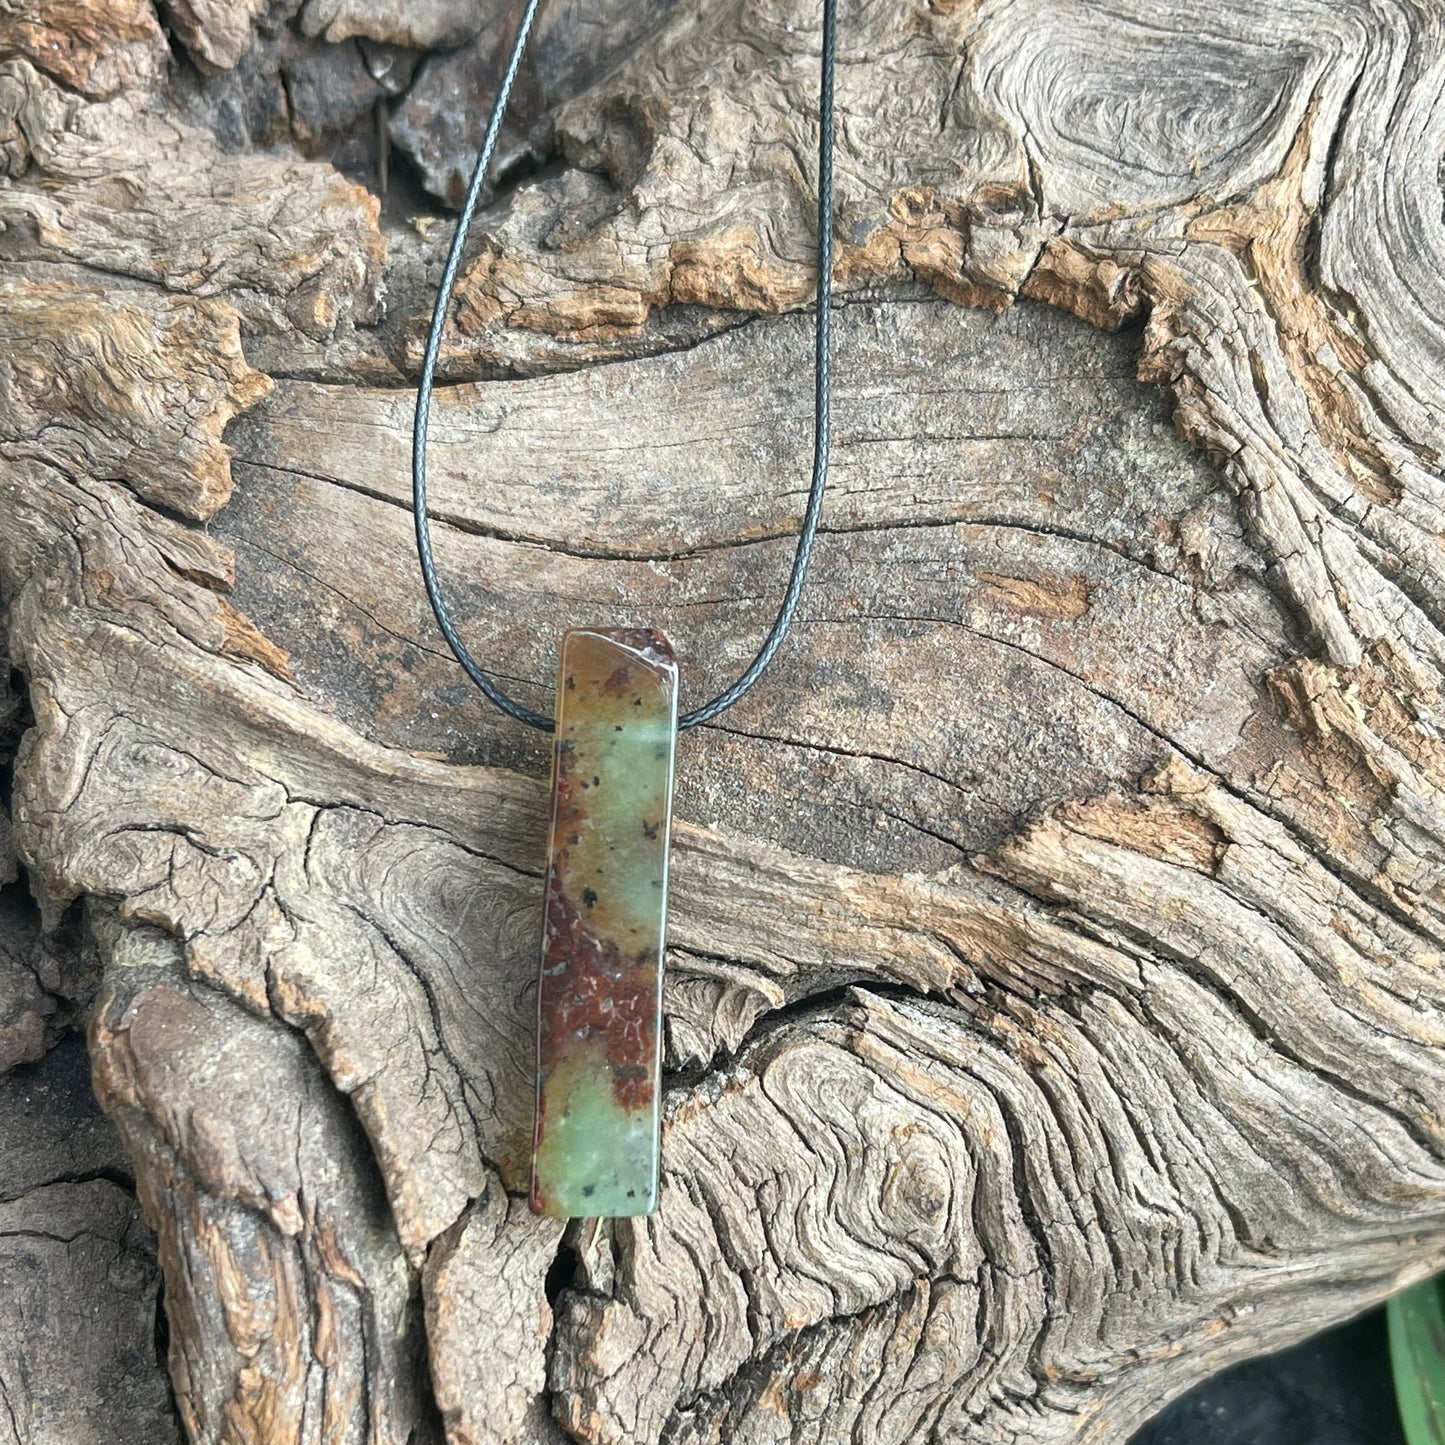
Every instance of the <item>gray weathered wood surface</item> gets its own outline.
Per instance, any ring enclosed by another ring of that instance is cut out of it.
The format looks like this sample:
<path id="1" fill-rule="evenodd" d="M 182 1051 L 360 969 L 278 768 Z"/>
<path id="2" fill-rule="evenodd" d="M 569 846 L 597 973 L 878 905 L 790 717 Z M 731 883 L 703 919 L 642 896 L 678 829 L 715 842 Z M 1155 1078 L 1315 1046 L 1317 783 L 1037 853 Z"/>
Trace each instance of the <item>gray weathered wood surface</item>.
<path id="1" fill-rule="evenodd" d="M 120 1139 L 95 1102 L 83 1040 L 73 1034 L 35 1063 L 17 1068 L 0 1079 L 0 1440 L 39 1445 L 178 1445 L 182 1438 L 156 1345 L 157 1295 L 160 1277 L 153 1236 L 143 1222 Z"/>
<path id="2" fill-rule="evenodd" d="M 198 1442 L 900 1442 L 1113 1442 L 1203 1374 L 1342 1318 L 1445 1262 L 1445 706 L 1441 144 L 1445 33 L 1430 7 L 1183 0 L 844 0 L 835 482 L 802 619 L 765 687 L 683 744 L 670 973 L 664 1200 L 653 1220 L 561 1227 L 524 1210 L 544 750 L 475 699 L 437 638 L 413 571 L 405 497 L 411 373 L 449 225 L 424 198 L 471 143 L 448 108 L 483 79 L 510 4 L 352 0 L 260 3 L 31 0 L 0 31 L 0 587 L 31 721 L 13 767 L 12 831 L 46 934 L 75 939 L 96 978 L 33 967 L 43 940 L 1 955 L 0 1048 L 29 1059 L 83 1011 L 99 1098 L 121 1132 L 165 1275 L 172 1383 L 183 1424 Z M 438 552 L 468 639 L 522 695 L 544 706 L 559 628 L 600 618 L 669 628 L 696 699 L 752 654 L 784 575 L 806 476 L 816 13 L 789 0 L 574 4 L 549 12 L 502 181 L 462 281 L 433 427 Z"/>

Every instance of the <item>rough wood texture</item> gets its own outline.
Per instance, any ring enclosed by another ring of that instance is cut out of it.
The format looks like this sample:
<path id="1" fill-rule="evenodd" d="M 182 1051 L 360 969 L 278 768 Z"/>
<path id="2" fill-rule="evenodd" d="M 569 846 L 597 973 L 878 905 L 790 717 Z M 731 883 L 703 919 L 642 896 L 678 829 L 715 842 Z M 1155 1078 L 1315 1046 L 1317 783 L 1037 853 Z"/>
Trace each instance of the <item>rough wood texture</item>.
<path id="1" fill-rule="evenodd" d="M 0 1077 L 0 1437 L 9 1445 L 171 1445 L 181 1439 L 157 1343 L 157 1295 L 160 1279 L 153 1237 L 142 1221 L 120 1141 L 91 1094 L 88 1062 L 80 1039 L 73 1034 L 39 1063 Z"/>
<path id="2" fill-rule="evenodd" d="M 78 898 L 103 979 L 89 1021 L 98 1092 L 125 1139 L 167 1276 L 173 1387 L 198 1442 L 836 1442 L 1112 1442 L 1207 1371 L 1340 1318 L 1445 1262 L 1445 747 L 1445 490 L 1440 479 L 1445 233 L 1438 206 L 1443 32 L 1430 12 L 1359 4 L 848 0 L 843 6 L 836 480 L 804 616 L 766 686 L 680 747 L 661 1209 L 652 1219 L 563 1229 L 524 1210 L 544 747 L 480 705 L 440 646 L 414 576 L 405 503 L 411 369 L 447 227 L 336 173 L 266 65 L 338 45 L 496 43 L 457 32 L 450 6 L 312 0 L 238 53 L 255 6 L 210 2 L 165 10 L 203 76 L 169 72 L 146 11 L 41 6 L 70 49 L 0 29 L 0 266 L 0 587 L 33 718 L 15 765 L 15 843 L 52 931 Z M 686 706 L 750 656 L 778 592 L 806 479 L 809 267 L 817 16 L 790 0 L 657 4 L 601 76 L 562 43 L 536 61 L 544 118 L 527 141 L 552 158 L 487 214 L 462 284 L 433 426 L 438 551 L 468 638 L 512 686 L 542 705 L 565 624 L 661 625 L 679 641 Z"/>

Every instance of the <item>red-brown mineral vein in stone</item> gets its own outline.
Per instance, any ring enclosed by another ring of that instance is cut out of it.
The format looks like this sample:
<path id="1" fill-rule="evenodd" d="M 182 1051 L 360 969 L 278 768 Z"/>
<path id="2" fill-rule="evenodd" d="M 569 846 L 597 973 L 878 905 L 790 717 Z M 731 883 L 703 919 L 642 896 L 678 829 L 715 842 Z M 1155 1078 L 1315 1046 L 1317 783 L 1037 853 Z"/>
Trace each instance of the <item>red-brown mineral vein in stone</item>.
<path id="1" fill-rule="evenodd" d="M 539 985 L 538 1098 L 532 1193 L 533 1208 L 556 1215 L 646 1214 L 656 1199 L 661 976 L 673 746 L 676 728 L 676 667 L 666 638 L 648 629 L 578 629 L 564 635 L 554 756 L 553 808 L 547 869 L 543 958 Z"/>

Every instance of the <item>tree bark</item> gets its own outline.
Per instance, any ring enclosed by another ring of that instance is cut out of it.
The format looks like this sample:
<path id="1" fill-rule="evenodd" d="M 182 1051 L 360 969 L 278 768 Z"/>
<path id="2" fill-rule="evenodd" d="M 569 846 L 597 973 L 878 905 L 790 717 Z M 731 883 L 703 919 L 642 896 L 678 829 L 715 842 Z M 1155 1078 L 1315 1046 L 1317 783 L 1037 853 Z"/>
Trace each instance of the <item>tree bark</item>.
<path id="1" fill-rule="evenodd" d="M 525 1210 L 545 746 L 481 704 L 438 639 L 413 566 L 406 466 L 417 351 L 451 225 L 420 186 L 449 195 L 515 5 L 316 0 L 269 9 L 243 0 L 34 0 L 0 25 L 0 550 L 8 644 L 33 716 L 13 766 L 13 839 L 49 936 L 76 930 L 100 972 L 95 996 L 1 955 L 0 1047 L 30 1058 L 83 1007 L 97 1095 L 119 1129 L 160 1248 L 175 1403 L 195 1442 L 506 1442 L 1114 1442 L 1206 1373 L 1344 1318 L 1445 1263 L 1445 550 L 1441 23 L 1430 7 L 1217 0 L 844 0 L 841 22 L 834 482 L 801 619 L 763 686 L 682 743 L 668 975 L 663 1204 L 650 1220 L 557 1223 Z M 542 709 L 563 625 L 661 625 L 680 645 L 686 707 L 750 658 L 776 606 L 807 481 L 818 15 L 793 0 L 565 0 L 548 11 L 448 334 L 431 451 L 438 559 L 471 648 Z"/>

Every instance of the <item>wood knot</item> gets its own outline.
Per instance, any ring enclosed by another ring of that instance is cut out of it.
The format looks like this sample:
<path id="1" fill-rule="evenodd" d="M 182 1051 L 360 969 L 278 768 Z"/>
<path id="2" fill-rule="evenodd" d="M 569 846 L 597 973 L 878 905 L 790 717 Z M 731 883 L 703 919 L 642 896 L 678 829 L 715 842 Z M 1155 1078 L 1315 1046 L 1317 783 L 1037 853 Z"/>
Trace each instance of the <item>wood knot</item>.
<path id="1" fill-rule="evenodd" d="M 880 1206 L 894 1236 L 928 1250 L 941 1243 L 946 1235 L 949 1209 L 954 1190 L 952 1172 L 937 1139 L 916 1124 L 899 1127 L 893 1134 L 894 1158 L 885 1174 L 880 1195 Z"/>

